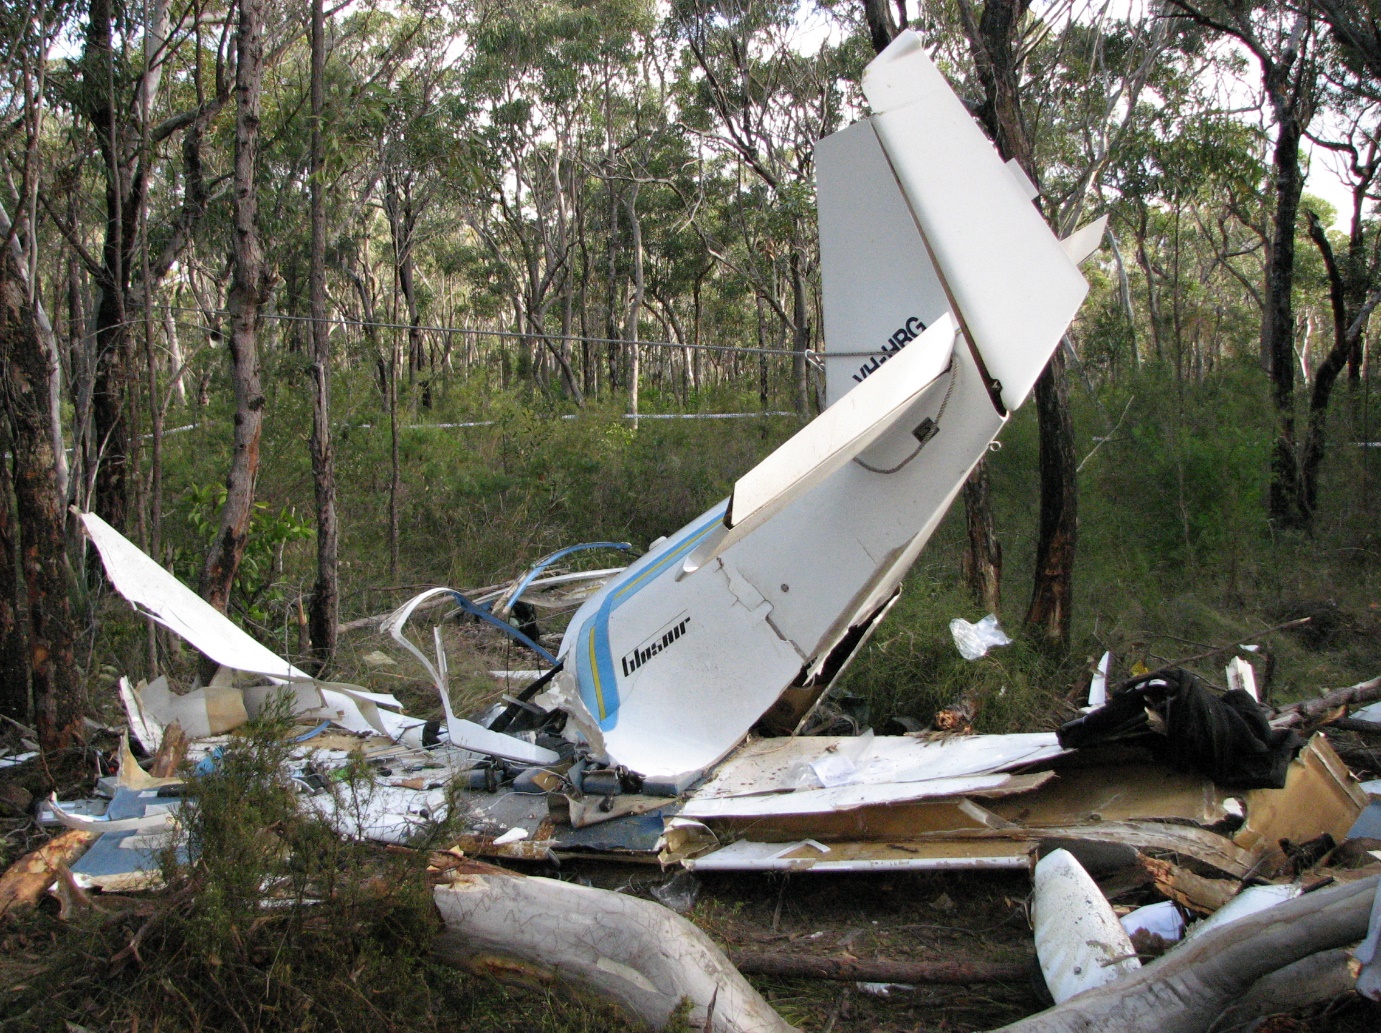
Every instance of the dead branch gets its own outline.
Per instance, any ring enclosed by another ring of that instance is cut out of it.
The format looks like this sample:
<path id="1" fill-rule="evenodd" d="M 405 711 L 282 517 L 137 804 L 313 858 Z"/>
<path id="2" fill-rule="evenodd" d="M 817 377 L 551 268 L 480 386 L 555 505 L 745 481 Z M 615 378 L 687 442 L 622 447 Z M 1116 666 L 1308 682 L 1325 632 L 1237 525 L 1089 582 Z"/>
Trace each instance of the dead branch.
<path id="1" fill-rule="evenodd" d="M 795 954 L 748 952 L 734 952 L 730 956 L 740 973 L 795 978 L 810 978 L 830 980 L 917 984 L 957 984 L 1019 982 L 1027 980 L 1031 971 L 1031 959 L 1019 962 L 918 962 L 826 957 Z"/>
<path id="2" fill-rule="evenodd" d="M 77 859 L 97 837 L 95 833 L 76 830 L 69 830 L 55 837 L 37 849 L 21 857 L 0 876 L 0 916 L 12 911 L 33 906 L 53 881 L 60 865 L 69 865 Z"/>
<path id="3" fill-rule="evenodd" d="M 1109 691 L 1116 692 L 1150 678 L 1193 663 L 1215 658 L 1238 650 L 1242 647 L 1235 641 L 1234 643 L 1175 660 L 1147 673 L 1126 679 Z M 1253 633 L 1248 637 L 1255 639 L 1304 626 L 1312 621 L 1311 616 L 1288 621 Z"/>
<path id="4" fill-rule="evenodd" d="M 1328 728 L 1356 732 L 1362 734 L 1381 735 L 1381 723 L 1352 718 L 1340 718 L 1326 724 Z"/>
<path id="5" fill-rule="evenodd" d="M 1260 980 L 1315 954 L 1348 946 L 1365 936 L 1379 877 L 1373 877 L 1303 896 L 1209 932 L 1123 978 L 1077 996 L 1049 1010 L 1002 1028 L 1002 1033 L 1089 1033 L 1100 1030 L 1117 1030 L 1121 1033 L 1206 1033 L 1225 1009 L 1239 1002 Z"/>
<path id="6" fill-rule="evenodd" d="M 1353 706 L 1381 699 L 1381 676 L 1349 687 L 1330 691 L 1315 699 L 1285 705 L 1277 709 L 1277 716 L 1272 723 L 1277 726 L 1307 725 L 1314 722 L 1340 707 Z"/>

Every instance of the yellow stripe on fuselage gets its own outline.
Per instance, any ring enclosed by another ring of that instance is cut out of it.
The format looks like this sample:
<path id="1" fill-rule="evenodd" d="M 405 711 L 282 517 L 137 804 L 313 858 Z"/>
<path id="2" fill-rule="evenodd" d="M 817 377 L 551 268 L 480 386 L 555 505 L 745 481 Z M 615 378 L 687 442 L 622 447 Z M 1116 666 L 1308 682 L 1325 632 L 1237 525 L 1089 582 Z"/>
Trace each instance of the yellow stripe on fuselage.
<path id="1" fill-rule="evenodd" d="M 591 627 L 588 638 L 588 646 L 590 669 L 595 693 L 599 710 L 599 717 L 601 721 L 605 719 L 607 714 L 595 651 L 595 628 Z"/>

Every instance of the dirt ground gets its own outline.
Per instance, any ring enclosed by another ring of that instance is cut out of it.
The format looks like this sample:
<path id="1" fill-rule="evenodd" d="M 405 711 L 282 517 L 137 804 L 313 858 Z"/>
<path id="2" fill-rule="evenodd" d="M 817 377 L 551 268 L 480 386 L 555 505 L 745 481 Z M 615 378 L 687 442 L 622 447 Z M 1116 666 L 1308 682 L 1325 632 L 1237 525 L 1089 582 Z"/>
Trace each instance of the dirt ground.
<path id="1" fill-rule="evenodd" d="M 1033 955 L 1025 907 L 1030 881 L 1024 874 L 760 874 L 716 873 L 702 878 L 699 897 L 687 916 L 729 951 L 773 952 L 902 961 L 1025 961 Z M 787 1020 L 805 1030 L 844 1033 L 871 1031 L 965 1031 L 991 1029 L 1039 1010 L 1042 1006 L 1028 979 L 1010 984 L 892 988 L 886 995 L 865 993 L 855 983 L 751 976 L 750 980 Z M 665 878 L 655 868 L 566 863 L 562 877 L 583 877 L 603 888 L 625 887 L 634 892 Z"/>

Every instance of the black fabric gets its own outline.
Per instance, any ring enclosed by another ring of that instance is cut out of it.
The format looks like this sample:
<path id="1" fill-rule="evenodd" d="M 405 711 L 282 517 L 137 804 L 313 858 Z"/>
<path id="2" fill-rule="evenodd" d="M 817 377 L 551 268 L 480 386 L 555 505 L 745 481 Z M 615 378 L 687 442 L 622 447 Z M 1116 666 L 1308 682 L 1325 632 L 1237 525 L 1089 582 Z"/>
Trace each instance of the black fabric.
<path id="1" fill-rule="evenodd" d="M 1078 748 L 1114 742 L 1129 742 L 1149 748 L 1160 759 L 1175 768 L 1197 772 L 1228 788 L 1282 788 L 1287 767 L 1304 742 L 1293 730 L 1271 729 L 1266 710 L 1247 693 L 1235 689 L 1219 696 L 1207 690 L 1194 674 L 1178 669 L 1149 676 L 1121 688 L 1111 696 L 1105 706 L 1063 725 L 1057 734 L 1063 748 Z M 1153 725 L 1152 714 L 1160 719 Z"/>

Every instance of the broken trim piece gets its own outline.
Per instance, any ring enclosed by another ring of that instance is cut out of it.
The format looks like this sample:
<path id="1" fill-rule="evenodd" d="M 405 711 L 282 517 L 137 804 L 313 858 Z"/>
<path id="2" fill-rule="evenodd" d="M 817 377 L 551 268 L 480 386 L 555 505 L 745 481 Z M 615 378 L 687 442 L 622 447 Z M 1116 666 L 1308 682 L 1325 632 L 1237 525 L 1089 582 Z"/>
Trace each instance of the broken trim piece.
<path id="1" fill-rule="evenodd" d="M 632 543 L 599 541 L 570 546 L 552 553 L 537 562 L 521 577 L 512 591 L 502 596 L 501 601 L 491 604 L 491 611 L 499 616 L 508 613 L 538 576 L 554 562 L 576 552 L 604 548 L 621 551 L 632 551 Z"/>
<path id="2" fill-rule="evenodd" d="M 441 699 L 451 744 L 474 752 L 532 764 L 552 764 L 560 759 L 558 753 L 502 733 L 492 731 L 474 722 L 457 718 L 453 711 L 449 695 L 446 655 L 441 642 L 439 627 L 432 630 L 436 660 L 435 664 L 405 635 L 404 629 L 413 612 L 425 601 L 442 594 L 457 594 L 445 587 L 429 589 L 409 600 L 382 622 L 381 628 L 418 660 L 431 678 Z"/>

